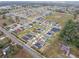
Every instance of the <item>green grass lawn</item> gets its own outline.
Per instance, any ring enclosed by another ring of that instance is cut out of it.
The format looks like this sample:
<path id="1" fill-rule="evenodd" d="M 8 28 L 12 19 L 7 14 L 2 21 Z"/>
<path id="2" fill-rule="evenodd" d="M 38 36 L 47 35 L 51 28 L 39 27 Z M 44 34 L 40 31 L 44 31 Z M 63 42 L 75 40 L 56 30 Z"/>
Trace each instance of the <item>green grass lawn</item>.
<path id="1" fill-rule="evenodd" d="M 73 15 L 66 13 L 62 14 L 58 12 L 54 12 L 52 15 L 44 17 L 46 20 L 51 20 L 57 22 L 61 25 L 65 24 L 63 23 L 70 19 L 73 19 Z"/>

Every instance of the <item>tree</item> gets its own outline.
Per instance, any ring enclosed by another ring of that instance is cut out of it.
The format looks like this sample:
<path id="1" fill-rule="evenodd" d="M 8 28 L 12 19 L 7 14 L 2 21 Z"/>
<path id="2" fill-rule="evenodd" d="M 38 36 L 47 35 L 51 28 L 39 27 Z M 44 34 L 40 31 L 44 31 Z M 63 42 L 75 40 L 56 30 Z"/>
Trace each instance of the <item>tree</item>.
<path id="1" fill-rule="evenodd" d="M 0 31 L 0 36 L 4 35 L 2 34 L 4 33 Z"/>
<path id="2" fill-rule="evenodd" d="M 6 17 L 4 13 L 2 16 L 3 19 L 6 19 Z"/>
<path id="3" fill-rule="evenodd" d="M 4 56 L 3 55 L 2 49 L 0 49 L 0 57 Z"/>
<path id="4" fill-rule="evenodd" d="M 5 23 L 3 23 L 3 26 L 7 26 L 7 24 Z"/>
<path id="5" fill-rule="evenodd" d="M 75 20 L 77 16 L 77 13 L 75 13 L 73 14 L 74 18 Z"/>
<path id="6" fill-rule="evenodd" d="M 21 22 L 20 21 L 19 16 L 16 16 L 15 18 L 17 23 Z"/>
<path id="7" fill-rule="evenodd" d="M 12 57 L 14 55 L 19 52 L 22 47 L 21 46 L 16 44 L 17 45 L 10 45 L 10 47 L 6 53 L 7 53 L 7 57 Z"/>
<path id="8" fill-rule="evenodd" d="M 4 48 L 5 47 L 9 44 L 11 43 L 11 39 L 10 39 L 7 37 L 2 40 L 0 40 L 0 48 Z"/>
<path id="9" fill-rule="evenodd" d="M 73 46 L 79 47 L 79 34 L 78 36 L 77 32 L 78 34 L 77 27 L 76 21 L 75 23 L 73 20 L 68 20 L 65 25 L 63 29 L 60 33 L 60 36 L 62 40 L 66 43 L 70 45 L 75 45 Z"/>
<path id="10" fill-rule="evenodd" d="M 9 17 L 8 21 L 9 19 L 9 22 L 14 23 L 14 19 L 13 21 L 12 17 Z"/>
<path id="11" fill-rule="evenodd" d="M 73 13 L 74 18 L 75 20 L 78 14 L 79 14 L 79 10 L 75 10 Z"/>

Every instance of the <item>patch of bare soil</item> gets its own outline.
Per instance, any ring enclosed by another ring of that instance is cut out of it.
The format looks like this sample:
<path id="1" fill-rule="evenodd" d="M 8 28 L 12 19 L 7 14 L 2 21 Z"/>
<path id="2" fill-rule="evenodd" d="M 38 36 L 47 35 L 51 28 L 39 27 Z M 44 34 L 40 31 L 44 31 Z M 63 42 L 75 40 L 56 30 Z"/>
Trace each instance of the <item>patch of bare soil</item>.
<path id="1" fill-rule="evenodd" d="M 25 49 L 21 49 L 14 57 L 15 58 L 32 58 L 32 56 L 26 51 L 23 50 Z"/>

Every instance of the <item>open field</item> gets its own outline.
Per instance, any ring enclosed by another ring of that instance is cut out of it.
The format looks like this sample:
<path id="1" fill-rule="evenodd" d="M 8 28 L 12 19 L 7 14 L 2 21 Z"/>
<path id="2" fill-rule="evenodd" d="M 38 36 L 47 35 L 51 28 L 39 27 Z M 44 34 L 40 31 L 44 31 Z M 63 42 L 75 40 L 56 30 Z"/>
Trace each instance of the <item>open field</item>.
<path id="1" fill-rule="evenodd" d="M 45 17 L 46 20 L 49 20 L 57 22 L 62 26 L 65 24 L 63 23 L 70 19 L 73 19 L 73 15 L 67 13 L 63 13 L 55 12 L 53 14 Z"/>
<path id="2" fill-rule="evenodd" d="M 46 45 L 42 53 L 44 54 L 42 55 L 46 55 L 45 56 L 50 58 L 52 57 L 53 58 L 57 58 L 60 57 L 58 58 L 62 57 L 66 57 L 64 54 L 64 52 L 60 50 L 60 49 L 59 43 L 62 42 L 58 39 L 57 35 L 59 34 L 57 33 L 49 39 L 47 43 L 49 45 Z"/>
<path id="3" fill-rule="evenodd" d="M 7 23 L 5 24 L 9 25 L 13 23 L 8 19 L 2 19 L 1 15 L 0 18 L 0 26 L 3 26 L 3 23 Z"/>
<path id="4" fill-rule="evenodd" d="M 32 56 L 27 52 L 23 50 L 25 49 L 22 49 L 13 57 L 16 58 L 32 58 Z"/>

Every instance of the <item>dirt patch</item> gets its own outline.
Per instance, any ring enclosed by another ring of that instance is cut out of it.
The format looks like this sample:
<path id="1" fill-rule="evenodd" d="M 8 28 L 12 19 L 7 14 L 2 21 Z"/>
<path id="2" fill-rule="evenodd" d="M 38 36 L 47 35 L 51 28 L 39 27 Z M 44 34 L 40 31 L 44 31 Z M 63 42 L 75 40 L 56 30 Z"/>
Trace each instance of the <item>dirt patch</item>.
<path id="1" fill-rule="evenodd" d="M 2 16 L 0 16 L 0 26 L 3 26 L 3 23 L 7 23 L 5 24 L 9 25 L 11 24 L 14 23 L 12 19 L 7 19 L 9 18 L 3 19 Z"/>
<path id="2" fill-rule="evenodd" d="M 0 25 L 1 27 L 4 22 L 4 20 L 0 18 Z"/>
<path id="3" fill-rule="evenodd" d="M 14 57 L 15 58 L 32 58 L 32 56 L 26 51 L 23 50 L 25 49 L 21 49 Z"/>

